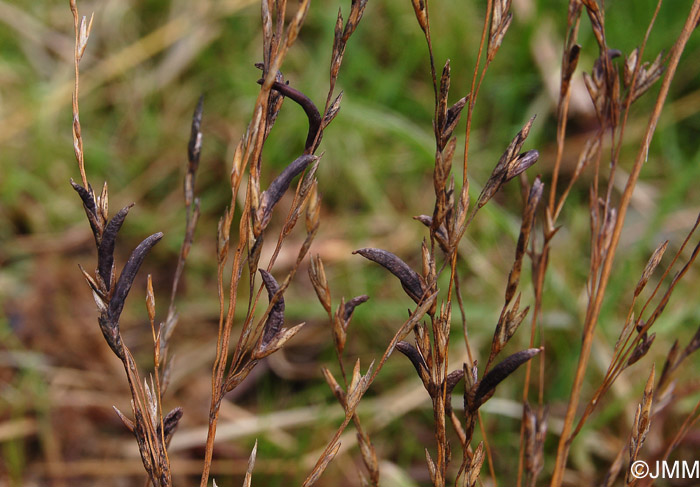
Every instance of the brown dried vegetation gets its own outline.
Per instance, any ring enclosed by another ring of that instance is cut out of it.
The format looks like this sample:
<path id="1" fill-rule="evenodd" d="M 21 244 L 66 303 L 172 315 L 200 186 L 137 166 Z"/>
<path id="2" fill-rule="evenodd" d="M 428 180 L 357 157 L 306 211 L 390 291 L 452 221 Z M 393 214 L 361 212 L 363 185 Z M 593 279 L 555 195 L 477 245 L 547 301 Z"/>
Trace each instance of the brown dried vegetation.
<path id="1" fill-rule="evenodd" d="M 522 383 L 522 414 L 517 485 L 545 485 L 540 475 L 545 470 L 552 487 L 563 486 L 571 445 L 617 378 L 647 355 L 656 337 L 651 330 L 700 251 L 699 243 L 662 291 L 666 278 L 683 258 L 700 222 L 700 216 L 670 261 L 663 260 L 669 241 L 658 246 L 637 281 L 608 369 L 600 383 L 586 384 L 586 370 L 628 207 L 685 43 L 700 19 L 700 0 L 693 2 L 686 25 L 667 55 L 657 54 L 652 63 L 643 62 L 646 39 L 628 55 L 607 47 L 604 11 L 595 0 L 570 0 L 566 41 L 563 51 L 557 118 L 557 152 L 550 180 L 526 172 L 538 161 L 539 151 L 525 148 L 535 117 L 530 118 L 507 146 L 473 202 L 468 178 L 469 146 L 474 109 L 489 66 L 495 60 L 513 19 L 510 0 L 489 0 L 470 90 L 450 104 L 451 65 L 448 59 L 438 76 L 427 0 L 411 0 L 415 14 L 426 41 L 434 94 L 433 134 L 435 140 L 432 213 L 413 217 L 425 226 L 426 238 L 414 246 L 422 267 L 417 271 L 390 250 L 366 247 L 353 252 L 381 266 L 396 277 L 413 307 L 379 356 L 368 365 L 345 355 L 354 311 L 370 297 L 334 298 L 321 257 L 309 253 L 320 224 L 322 200 L 316 174 L 324 169 L 319 147 L 325 129 L 340 112 L 342 96 L 335 88 L 348 43 L 363 16 L 367 0 L 352 0 L 346 21 L 339 10 L 334 31 L 328 89 L 322 109 L 283 78 L 282 66 L 304 23 L 310 0 L 288 5 L 286 1 L 261 0 L 263 58 L 259 92 L 249 124 L 234 153 L 230 173 L 231 202 L 218 223 L 216 258 L 219 318 L 200 486 L 209 485 L 218 424 L 225 396 L 236 390 L 264 359 L 278 351 L 306 325 L 285 321 L 285 294 L 307 259 L 310 282 L 327 317 L 339 373 L 323 366 L 322 374 L 343 412 L 339 424 L 303 481 L 303 487 L 315 485 L 339 453 L 344 431 L 353 424 L 363 467 L 359 474 L 361 485 L 380 486 L 382 463 L 358 408 L 368 390 L 396 349 L 404 355 L 415 370 L 432 405 L 433 444 L 423 444 L 431 486 L 495 485 L 497 478 L 481 408 L 522 365 L 526 369 Z M 184 411 L 178 407 L 166 413 L 162 405 L 171 372 L 169 344 L 178 320 L 175 304 L 179 282 L 192 244 L 200 207 L 194 186 L 202 147 L 203 102 L 200 98 L 193 115 L 185 182 L 186 232 L 175 270 L 166 320 L 158 324 L 150 275 L 145 299 L 153 339 L 153 371 L 143 380 L 120 328 L 120 316 L 141 264 L 163 233 L 144 238 L 118 273 L 114 257 L 119 232 L 133 204 L 109 216 L 107 183 L 97 195 L 85 174 L 79 103 L 79 67 L 93 23 L 79 16 L 75 0 L 70 1 L 75 23 L 75 87 L 73 97 L 73 140 L 82 183 L 70 182 L 81 199 L 96 244 L 98 260 L 93 274 L 81 268 L 99 310 L 98 326 L 113 354 L 121 360 L 131 395 L 131 412 L 116 412 L 136 440 L 148 481 L 152 486 L 173 486 L 168 447 Z M 578 361 L 560 431 L 553 435 L 547 427 L 554 413 L 547 407 L 545 340 L 540 323 L 549 257 L 567 198 L 587 166 L 595 169 L 589 190 L 590 264 Z M 466 257 L 459 247 L 476 216 L 507 183 L 522 185 L 523 207 L 519 235 L 489 351 L 482 356 L 470 340 L 458 261 Z M 653 363 L 628 437 L 603 481 L 605 485 L 637 483 L 629 470 L 619 479 L 622 468 L 645 456 L 642 448 L 656 417 L 675 398 L 673 374 L 700 345 L 700 331 L 683 347 L 677 339 L 657 380 Z M 572 84 L 581 57 L 576 35 L 585 9 L 600 53 L 584 79 L 600 127 L 586 142 L 565 188 L 559 187 Z M 291 162 L 263 189 L 260 176 L 266 171 L 262 152 L 286 98 L 299 105 L 309 120 L 302 154 L 289 154 Z M 631 105 L 661 79 L 661 87 L 621 197 L 613 198 L 613 182 Z M 303 214 L 305 235 L 291 269 L 284 274 L 274 265 Z M 529 316 L 529 347 L 505 355 L 504 351 Z M 667 440 L 665 459 L 699 418 L 697 405 L 673 438 Z M 531 303 L 522 305 L 521 276 L 529 258 L 534 295 Z M 465 359 L 454 359 L 453 309 L 459 309 L 462 325 L 460 343 Z M 463 163 L 455 168 L 458 122 L 466 117 Z M 277 205 L 291 191 L 291 202 L 276 236 L 269 225 L 284 205 Z M 257 442 L 246 465 L 243 486 L 253 485 Z M 559 445 L 548 457 L 544 446 L 548 435 Z M 601 165 L 604 146 L 610 149 L 610 164 Z M 267 262 L 261 262 L 263 245 L 273 249 Z M 484 462 L 490 463 L 492 484 L 482 472 Z M 657 282 L 652 292 L 644 292 L 649 282 Z M 664 274 L 652 281 L 658 267 Z"/>

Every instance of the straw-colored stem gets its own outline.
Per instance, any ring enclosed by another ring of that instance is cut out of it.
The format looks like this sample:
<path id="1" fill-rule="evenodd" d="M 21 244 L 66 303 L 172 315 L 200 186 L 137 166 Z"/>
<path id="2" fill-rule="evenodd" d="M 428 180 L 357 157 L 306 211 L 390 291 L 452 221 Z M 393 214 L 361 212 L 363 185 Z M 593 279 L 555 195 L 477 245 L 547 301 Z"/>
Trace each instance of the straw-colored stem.
<path id="1" fill-rule="evenodd" d="M 552 477 L 551 487 L 561 486 L 570 446 L 573 440 L 572 431 L 593 340 L 595 327 L 612 267 L 613 259 L 617 248 L 630 199 L 643 165 L 647 158 L 648 149 L 680 59 L 686 44 L 700 17 L 700 0 L 695 0 L 690 10 L 687 20 L 673 49 L 666 72 L 643 138 L 619 205 L 618 216 L 613 232 L 609 250 L 604 260 L 597 292 L 589 305 L 584 324 L 584 333 L 580 356 L 565 417 L 564 424 L 558 447 L 555 466 Z"/>

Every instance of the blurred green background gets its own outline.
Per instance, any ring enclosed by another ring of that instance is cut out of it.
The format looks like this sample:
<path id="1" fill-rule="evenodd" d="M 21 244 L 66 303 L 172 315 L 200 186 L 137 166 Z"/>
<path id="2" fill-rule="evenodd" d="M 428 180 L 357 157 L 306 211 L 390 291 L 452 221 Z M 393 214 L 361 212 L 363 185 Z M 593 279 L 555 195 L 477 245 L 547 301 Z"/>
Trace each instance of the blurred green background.
<path id="1" fill-rule="evenodd" d="M 76 264 L 90 270 L 96 256 L 80 202 L 68 180 L 80 178 L 72 150 L 71 117 L 73 26 L 68 2 L 0 0 L 0 450 L 0 485 L 132 485 L 143 477 L 133 442 L 110 407 L 129 410 L 127 389 L 118 363 L 106 348 L 97 326 L 95 306 Z M 95 13 L 93 30 L 81 68 L 81 118 L 88 178 L 96 188 L 108 180 L 112 212 L 135 201 L 118 243 L 119 266 L 144 235 L 163 230 L 165 236 L 145 264 L 122 319 L 125 339 L 149 370 L 150 335 L 141 298 L 146 273 L 153 273 L 161 319 L 166 314 L 168 290 L 184 228 L 182 192 L 190 118 L 199 94 L 204 94 L 204 143 L 197 185 L 203 211 L 178 304 L 180 323 L 173 347 L 176 363 L 168 405 L 183 405 L 186 413 L 174 444 L 173 464 L 177 483 L 192 482 L 201 466 L 201 427 L 206 421 L 218 311 L 215 252 L 216 222 L 230 199 L 228 179 L 233 151 L 247 125 L 258 90 L 261 39 L 258 3 L 248 0 L 142 0 L 80 1 L 81 14 Z M 360 356 L 364 367 L 379 356 L 411 304 L 387 273 L 350 252 L 368 246 L 389 249 L 418 269 L 424 228 L 410 217 L 432 211 L 433 97 L 426 45 L 409 1 L 370 0 L 362 22 L 350 42 L 337 86 L 345 92 L 340 114 L 324 134 L 318 180 L 323 199 L 322 226 L 311 251 L 324 259 L 335 301 L 366 293 L 373 299 L 356 311 L 346 352 L 349 363 Z M 222 442 L 213 471 L 219 485 L 238 485 L 254 438 L 260 441 L 256 478 L 268 486 L 300 483 L 339 420 L 339 411 L 319 373 L 320 365 L 335 367 L 329 329 L 303 268 L 286 295 L 288 324 L 309 323 L 284 353 L 263 364 L 224 408 L 223 420 L 232 424 Z M 700 209 L 700 151 L 697 144 L 700 122 L 700 42 L 696 34 L 687 47 L 634 198 L 601 320 L 589 373 L 591 391 L 606 368 L 640 272 L 654 247 L 670 238 L 669 256 L 678 248 Z M 538 116 L 525 148 L 538 148 L 541 160 L 527 173 L 549 182 L 555 154 L 555 111 L 566 1 L 513 0 L 514 22 L 486 78 L 477 102 L 471 141 L 470 180 L 475 194 L 512 138 L 533 113 Z M 572 192 L 552 253 L 543 313 L 550 380 L 546 398 L 556 422 L 563 411 L 577 357 L 586 293 L 589 235 L 587 173 Z M 659 369 L 673 339 L 687 344 L 699 321 L 697 270 L 691 270 L 656 327 L 657 343 L 632 375 L 623 376 L 572 452 L 571 466 L 582 483 L 600 479 L 625 438 L 651 362 Z M 394 356 L 371 390 L 364 410 L 389 485 L 428 485 L 423 448 L 432 448 L 429 401 L 407 360 Z M 463 242 L 461 272 L 471 338 L 483 362 L 498 315 L 518 233 L 521 202 L 517 181 L 512 183 L 479 215 Z M 452 102 L 468 93 L 486 2 L 447 0 L 430 5 L 437 69 L 450 57 L 452 68 Z M 347 14 L 350 2 L 313 1 L 304 27 L 282 70 L 289 82 L 321 105 L 325 99 L 334 22 L 339 7 Z M 501 481 L 513 476 L 518 448 L 520 379 L 516 373 L 487 405 L 485 417 Z M 597 123 L 579 71 L 589 71 L 598 52 L 584 13 L 580 37 L 583 50 L 573 97 L 563 176 L 570 176 L 584 142 Z M 307 127 L 303 112 L 289 101 L 284 107 L 264 151 L 264 185 L 302 151 Z M 606 1 L 608 45 L 627 54 L 640 43 L 656 1 Z M 645 61 L 670 48 L 686 17 L 685 4 L 666 2 L 646 49 Z M 630 166 L 657 90 L 656 85 L 631 111 L 619 176 Z M 343 442 L 348 448 L 329 469 L 322 485 L 357 485 L 358 456 L 352 431 Z M 280 275 L 291 266 L 304 235 L 294 234 L 278 262 Z M 460 323 L 455 321 L 453 364 L 461 360 Z M 527 345 L 529 331 L 520 330 L 509 351 Z M 525 305 L 532 301 L 527 271 L 523 283 Z M 463 143 L 464 122 L 456 132 Z"/>

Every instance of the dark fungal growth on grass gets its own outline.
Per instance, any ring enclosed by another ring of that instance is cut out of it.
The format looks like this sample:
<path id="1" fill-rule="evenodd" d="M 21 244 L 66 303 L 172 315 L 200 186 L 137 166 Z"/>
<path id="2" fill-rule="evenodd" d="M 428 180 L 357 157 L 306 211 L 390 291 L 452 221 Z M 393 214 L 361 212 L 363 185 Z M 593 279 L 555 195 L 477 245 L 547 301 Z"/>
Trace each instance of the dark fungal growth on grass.
<path id="1" fill-rule="evenodd" d="M 367 248 L 354 251 L 353 254 L 358 254 L 383 266 L 398 278 L 404 290 L 416 303 L 420 303 L 424 293 L 423 285 L 421 277 L 407 265 L 407 264 L 394 254 L 385 250 L 373 248 Z"/>
<path id="2" fill-rule="evenodd" d="M 262 277 L 263 281 L 268 293 L 269 300 L 272 306 L 265 323 L 262 338 L 262 347 L 268 345 L 277 335 L 280 331 L 284 322 L 284 312 L 285 306 L 284 299 L 281 293 L 278 295 L 280 288 L 277 282 L 272 275 L 263 269 L 258 269 Z M 275 298 L 274 304 L 272 304 Z"/>

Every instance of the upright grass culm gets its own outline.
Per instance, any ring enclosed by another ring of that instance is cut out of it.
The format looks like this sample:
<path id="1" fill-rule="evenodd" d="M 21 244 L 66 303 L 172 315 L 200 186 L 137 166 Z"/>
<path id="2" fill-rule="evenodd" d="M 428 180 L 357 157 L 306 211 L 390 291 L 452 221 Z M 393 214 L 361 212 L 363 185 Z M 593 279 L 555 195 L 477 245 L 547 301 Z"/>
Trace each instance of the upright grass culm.
<path id="1" fill-rule="evenodd" d="M 352 252 L 389 270 L 413 304 L 399 326 L 382 353 L 368 365 L 345 355 L 354 311 L 370 297 L 334 298 L 321 256 L 309 257 L 308 277 L 327 318 L 339 373 L 323 366 L 322 374 L 343 412 L 342 419 L 302 483 L 303 487 L 321 484 L 320 479 L 340 450 L 340 438 L 351 423 L 355 429 L 363 468 L 358 473 L 360 485 L 380 486 L 382 459 L 370 436 L 382 434 L 369 428 L 358 407 L 395 349 L 405 356 L 415 370 L 431 404 L 433 442 L 424 446 L 429 482 L 433 487 L 491 485 L 564 485 L 570 447 L 617 378 L 647 355 L 656 337 L 651 330 L 700 251 L 700 243 L 685 257 L 700 220 L 700 216 L 667 264 L 662 260 L 670 242 L 662 242 L 651 256 L 636 285 L 607 370 L 601 381 L 586 372 L 630 201 L 641 170 L 649 158 L 649 147 L 684 47 L 700 19 L 700 0 L 693 1 L 686 23 L 667 55 L 658 54 L 651 63 L 642 61 L 661 1 L 638 48 L 626 55 L 608 47 L 603 5 L 591 0 L 569 1 L 556 116 L 556 151 L 551 176 L 529 175 L 541 154 L 525 147 L 536 120 L 534 113 L 508 143 L 477 195 L 470 194 L 470 142 L 479 94 L 488 87 L 488 71 L 505 41 L 513 19 L 510 0 L 488 0 L 469 92 L 451 95 L 452 63 L 436 61 L 428 0 L 412 0 L 412 6 L 427 46 L 427 58 L 434 97 L 433 123 L 434 153 L 432 176 L 433 207 L 413 218 L 425 226 L 425 238 L 414 245 L 415 258 L 403 258 L 390 250 L 368 247 Z M 260 87 L 246 131 L 233 152 L 229 182 L 232 197 L 217 227 L 216 279 L 219 303 L 218 328 L 200 486 L 209 486 L 218 423 L 225 396 L 241 385 L 261 361 L 281 349 L 306 323 L 285 326 L 285 294 L 307 258 L 320 225 L 322 189 L 315 175 L 324 168 L 320 145 L 326 128 L 341 111 L 342 92 L 336 94 L 336 85 L 348 43 L 363 16 L 368 0 L 352 0 L 346 20 L 339 9 L 334 29 L 327 94 L 321 111 L 310 96 L 289 84 L 281 69 L 303 26 L 311 1 L 261 0 L 262 52 Z M 82 184 L 71 182 L 81 199 L 98 249 L 95 274 L 82 270 L 100 312 L 98 324 L 110 349 L 123 364 L 132 399 L 131 417 L 117 410 L 118 416 L 135 437 L 150 485 L 173 486 L 169 443 L 184 412 L 178 406 L 166 414 L 161 406 L 170 375 L 169 344 L 178 320 L 175 303 L 200 212 L 194 186 L 202 148 L 204 101 L 200 98 L 193 115 L 184 188 L 187 227 L 174 273 L 166 321 L 156 325 L 155 297 L 150 275 L 147 282 L 146 301 L 153 342 L 153 373 L 142 381 L 135 360 L 120 332 L 120 316 L 140 265 L 163 234 L 154 233 L 139 244 L 119 274 L 114 259 L 117 236 L 133 204 L 109 217 L 107 183 L 97 196 L 86 175 L 79 109 L 79 67 L 94 23 L 79 15 L 75 0 L 70 1 L 75 27 L 75 84 L 73 96 L 73 142 Z M 589 185 L 590 250 L 588 276 L 584 285 L 587 301 L 580 336 L 578 363 L 570 384 L 562 431 L 549 432 L 547 368 L 557 366 L 545 360 L 548 338 L 542 325 L 550 257 L 567 200 L 586 169 L 594 173 Z M 519 183 L 524 205 L 510 272 L 503 276 L 504 292 L 489 349 L 483 350 L 469 338 L 469 289 L 464 288 L 460 260 L 469 259 L 462 242 L 479 212 L 513 179 Z M 600 481 L 604 485 L 647 485 L 630 470 L 632 463 L 644 457 L 643 447 L 656 415 L 673 402 L 673 376 L 686 358 L 700 348 L 700 329 L 684 348 L 676 339 L 659 375 L 653 363 L 639 375 L 647 378 L 628 438 Z M 565 187 L 560 187 L 573 78 L 581 57 L 577 37 L 585 10 L 600 55 L 584 77 L 599 126 L 585 143 Z M 524 364 L 519 459 L 510 459 L 516 480 L 502 475 L 489 435 L 482 408 L 494 395 L 497 387 Z M 289 154 L 290 163 L 263 189 L 261 181 L 268 172 L 263 154 L 286 98 L 300 106 L 308 120 L 301 154 Z M 661 79 L 661 87 L 621 195 L 615 195 L 613 183 L 623 161 L 622 148 L 631 105 Z M 304 237 L 286 274 L 276 264 L 282 250 L 295 245 L 289 238 L 302 217 Z M 666 444 L 664 460 L 699 419 L 697 405 Z M 518 330 L 529 316 L 529 344 L 505 354 Z M 529 258 L 534 301 L 526 305 L 521 280 Z M 251 486 L 258 450 L 256 442 L 249 459 L 242 485 Z M 453 165 L 461 136 L 456 132 L 462 117 L 466 119 L 461 167 Z M 644 292 L 659 265 L 664 270 L 651 293 Z M 459 308 L 462 334 L 454 332 L 452 312 Z M 546 437 L 558 435 L 556 451 L 546 449 Z M 275 236 L 269 223 L 279 214 L 280 228 Z M 284 195 L 291 199 L 285 214 L 280 214 Z M 449 359 L 460 348 L 467 360 Z M 418 272 L 407 263 L 417 259 L 422 265 Z M 481 475 L 486 461 L 490 474 Z M 266 291 L 267 305 L 259 301 Z"/>

